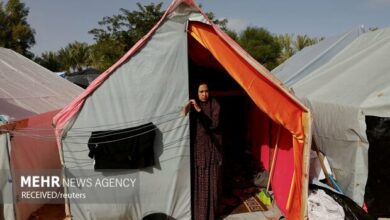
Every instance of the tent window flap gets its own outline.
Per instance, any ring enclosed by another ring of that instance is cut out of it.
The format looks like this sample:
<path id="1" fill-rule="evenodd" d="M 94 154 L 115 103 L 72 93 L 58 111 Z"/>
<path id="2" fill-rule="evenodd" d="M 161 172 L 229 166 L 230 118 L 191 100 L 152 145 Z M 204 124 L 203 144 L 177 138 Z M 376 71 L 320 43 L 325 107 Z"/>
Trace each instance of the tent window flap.
<path id="1" fill-rule="evenodd" d="M 140 169 L 155 165 L 154 164 L 154 149 L 153 149 L 156 131 L 156 126 L 152 123 L 148 123 L 146 124 L 134 127 L 116 130 L 93 131 L 89 139 L 88 144 L 89 152 L 88 157 L 95 159 L 94 169 Z"/>

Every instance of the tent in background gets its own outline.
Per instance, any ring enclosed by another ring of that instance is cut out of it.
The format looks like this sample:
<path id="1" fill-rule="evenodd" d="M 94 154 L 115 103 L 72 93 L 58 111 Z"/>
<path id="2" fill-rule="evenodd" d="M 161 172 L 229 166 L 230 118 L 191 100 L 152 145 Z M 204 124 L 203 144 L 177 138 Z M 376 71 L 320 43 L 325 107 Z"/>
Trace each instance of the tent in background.
<path id="1" fill-rule="evenodd" d="M 0 156 L 1 166 L 0 170 L 9 170 L 11 165 L 12 171 L 24 169 L 59 169 L 61 165 L 59 160 L 59 156 L 54 136 L 54 130 L 51 125 L 52 118 L 58 111 L 61 108 L 82 92 L 81 88 L 57 76 L 53 73 L 21 55 L 9 49 L 0 48 L 0 114 L 7 118 L 9 124 L 6 124 L 0 127 Z M 13 202 L 16 208 L 15 212 L 18 219 L 27 219 L 31 213 L 39 208 L 42 204 L 20 203 L 16 201 L 10 201 L 9 195 L 2 195 L 8 203 L 4 205 L 4 213 L 5 219 L 13 219 L 14 215 Z M 7 178 L 1 178 L 0 187 L 2 192 L 6 192 L 11 186 Z M 14 184 L 15 196 L 20 196 L 18 193 L 19 187 Z"/>
<path id="2" fill-rule="evenodd" d="M 293 88 L 296 83 L 314 72 L 322 66 L 328 63 L 332 59 L 341 51 L 345 48 L 353 41 L 361 35 L 366 32 L 365 27 L 356 27 L 345 33 L 335 36 L 326 38 L 318 43 L 314 45 L 305 48 L 294 55 L 274 69 L 272 72 L 285 85 L 289 87 L 289 88 Z"/>
<path id="3" fill-rule="evenodd" d="M 196 4 L 191 0 L 174 0 L 162 18 L 149 33 L 145 36 L 116 63 L 102 74 L 76 99 L 59 113 L 54 119 L 63 164 L 70 175 L 78 176 L 69 166 L 86 175 L 103 175 L 99 172 L 94 172 L 94 160 L 88 157 L 88 144 L 93 134 L 121 129 L 128 129 L 148 123 L 156 125 L 156 140 L 154 146 L 155 166 L 138 169 L 132 169 L 114 176 L 118 178 L 125 176 L 136 176 L 140 184 L 132 197 L 123 197 L 120 190 L 111 193 L 112 197 L 119 202 L 108 204 L 107 198 L 101 197 L 92 202 L 83 202 L 72 199 L 67 200 L 67 214 L 79 219 L 115 218 L 120 219 L 141 219 L 147 214 L 153 212 L 161 212 L 178 219 L 191 219 L 191 201 L 189 123 L 188 117 L 180 117 L 180 109 L 189 101 L 189 87 L 197 79 L 207 79 L 221 96 L 225 95 L 240 94 L 251 102 L 245 123 L 248 127 L 249 143 L 255 158 L 262 161 L 268 169 L 270 149 L 276 137 L 276 131 L 280 125 L 279 151 L 272 183 L 277 204 L 290 219 L 300 219 L 305 215 L 306 209 L 308 161 L 308 153 L 310 146 L 310 112 L 281 86 L 277 80 L 216 25 L 212 23 Z M 192 65 L 202 69 L 211 68 L 211 72 L 198 72 L 191 69 Z M 73 192 L 77 189 L 69 187 L 68 192 Z M 100 194 L 97 189 L 93 194 Z"/>
<path id="4" fill-rule="evenodd" d="M 339 183 L 345 194 L 361 206 L 363 202 L 367 178 L 373 170 L 368 171 L 371 164 L 380 158 L 368 161 L 369 151 L 374 149 L 367 136 L 367 117 L 373 116 L 380 117 L 390 117 L 390 100 L 389 96 L 390 66 L 388 59 L 390 55 L 390 28 L 380 29 L 366 33 L 358 28 L 340 36 L 327 39 L 298 53 L 274 70 L 273 74 L 284 82 L 295 92 L 296 96 L 308 106 L 313 113 L 313 133 L 315 141 L 327 156 Z M 375 176 L 384 176 L 376 172 Z"/>
<path id="5" fill-rule="evenodd" d="M 81 71 L 70 73 L 65 73 L 63 77 L 68 80 L 77 85 L 85 89 L 85 88 L 89 86 L 91 82 L 97 78 L 101 73 L 102 72 L 98 70 L 93 68 L 89 68 Z"/>
<path id="6" fill-rule="evenodd" d="M 74 97 L 80 93 L 83 90 L 65 80 L 60 78 L 50 71 L 36 63 L 9 49 L 0 48 L 0 89 L 0 115 L 8 115 L 11 121 L 22 119 L 31 116 L 59 109 L 69 102 L 70 98 Z"/>

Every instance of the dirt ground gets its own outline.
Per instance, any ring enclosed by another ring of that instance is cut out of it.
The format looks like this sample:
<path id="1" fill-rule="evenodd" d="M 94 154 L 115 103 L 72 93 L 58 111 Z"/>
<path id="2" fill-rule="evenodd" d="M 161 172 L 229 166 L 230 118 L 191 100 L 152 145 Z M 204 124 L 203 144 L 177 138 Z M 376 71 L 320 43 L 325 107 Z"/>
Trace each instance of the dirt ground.
<path id="1" fill-rule="evenodd" d="M 48 204 L 46 205 L 45 205 L 32 214 L 29 218 L 29 220 L 61 220 L 65 219 L 65 206 L 62 204 Z"/>

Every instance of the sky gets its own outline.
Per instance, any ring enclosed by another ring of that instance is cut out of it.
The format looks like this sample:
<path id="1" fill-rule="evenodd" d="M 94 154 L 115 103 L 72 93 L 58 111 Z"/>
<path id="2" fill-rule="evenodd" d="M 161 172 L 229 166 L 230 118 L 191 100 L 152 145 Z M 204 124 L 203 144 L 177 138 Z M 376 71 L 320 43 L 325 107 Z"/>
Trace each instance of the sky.
<path id="1" fill-rule="evenodd" d="M 217 18 L 225 18 L 229 20 L 228 27 L 239 32 L 248 26 L 261 27 L 265 28 L 274 34 L 292 33 L 297 34 L 305 34 L 311 37 L 327 37 L 339 34 L 358 26 L 385 28 L 390 26 L 390 0 L 269 0 L 197 0 L 196 3 L 201 4 L 205 12 L 213 12 Z M 39 56 L 44 51 L 56 51 L 74 41 L 93 43 L 92 35 L 87 32 L 92 29 L 99 27 L 98 22 L 105 16 L 118 15 L 121 7 L 132 11 L 137 9 L 136 3 L 146 4 L 163 2 L 163 9 L 167 8 L 171 2 L 170 0 L 21 0 L 29 9 L 28 22 L 35 31 L 36 44 L 31 48 L 32 52 Z"/>

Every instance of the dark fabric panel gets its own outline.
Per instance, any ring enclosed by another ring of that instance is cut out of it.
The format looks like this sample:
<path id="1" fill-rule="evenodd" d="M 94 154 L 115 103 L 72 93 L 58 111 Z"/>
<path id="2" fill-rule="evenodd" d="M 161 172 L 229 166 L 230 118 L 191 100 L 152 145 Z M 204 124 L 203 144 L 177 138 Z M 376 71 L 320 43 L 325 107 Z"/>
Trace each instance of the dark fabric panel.
<path id="1" fill-rule="evenodd" d="M 369 143 L 368 158 L 368 177 L 366 186 L 364 199 L 369 213 L 377 217 L 390 217 L 390 145 L 390 118 L 371 116 L 366 116 L 366 121 L 367 129 L 366 131 Z"/>
<path id="2" fill-rule="evenodd" d="M 150 123 L 139 126 L 117 130 L 97 131 L 92 132 L 88 145 L 90 151 L 88 156 L 95 159 L 95 169 L 139 169 L 155 165 L 154 164 L 154 149 L 153 149 L 156 130 L 156 125 Z"/>

